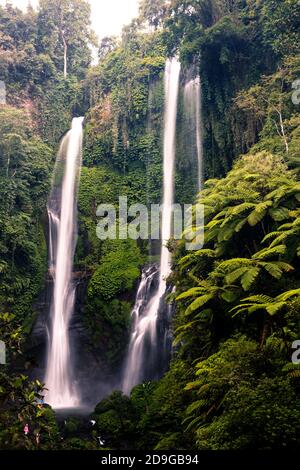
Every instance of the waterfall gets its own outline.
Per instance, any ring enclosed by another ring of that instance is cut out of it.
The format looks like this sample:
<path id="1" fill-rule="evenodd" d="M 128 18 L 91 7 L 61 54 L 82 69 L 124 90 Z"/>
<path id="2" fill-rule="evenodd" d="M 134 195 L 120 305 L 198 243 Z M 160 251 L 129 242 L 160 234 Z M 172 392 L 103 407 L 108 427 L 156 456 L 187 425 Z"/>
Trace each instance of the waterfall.
<path id="1" fill-rule="evenodd" d="M 202 185 L 203 156 L 202 135 L 201 103 L 201 83 L 200 78 L 199 76 L 187 82 L 184 88 L 184 112 L 186 124 L 185 128 L 186 136 L 186 150 L 190 149 L 197 157 L 197 188 L 200 192 Z"/>
<path id="2" fill-rule="evenodd" d="M 161 244 L 161 250 L 158 286 L 154 294 L 145 305 L 141 303 L 140 295 L 151 279 L 152 274 L 146 272 L 143 276 L 140 286 L 135 306 L 132 313 L 133 323 L 129 348 L 124 370 L 122 389 L 127 395 L 133 387 L 145 378 L 144 370 L 148 367 L 146 363 L 161 349 L 158 343 L 157 327 L 159 311 L 164 302 L 164 298 L 166 291 L 166 279 L 170 273 L 171 269 L 171 255 L 166 245 L 172 234 L 172 208 L 174 196 L 174 180 L 175 164 L 177 107 L 179 86 L 180 64 L 176 58 L 167 60 L 165 71 L 165 110 L 164 123 L 163 174 L 164 178 L 163 189 L 163 198 Z"/>
<path id="3" fill-rule="evenodd" d="M 125 393 L 130 393 L 132 387 L 144 379 L 143 374 L 144 349 L 145 347 L 145 328 L 147 328 L 147 316 L 143 315 L 150 297 L 150 292 L 157 274 L 157 270 L 155 266 L 150 266 L 145 269 L 142 274 L 142 278 L 138 289 L 135 304 L 132 313 L 132 334 L 130 340 L 127 356 L 125 371 L 122 388 Z"/>
<path id="4" fill-rule="evenodd" d="M 49 232 L 49 270 L 54 283 L 50 314 L 50 322 L 45 382 L 47 391 L 44 399 L 55 409 L 77 407 L 80 403 L 80 398 L 73 382 L 73 366 L 70 352 L 69 329 L 70 321 L 74 308 L 75 288 L 72 282 L 73 260 L 76 242 L 77 214 L 77 185 L 78 175 L 81 163 L 82 143 L 83 132 L 82 128 L 83 118 L 74 118 L 71 129 L 63 139 L 57 158 L 52 191 L 48 202 Z"/>

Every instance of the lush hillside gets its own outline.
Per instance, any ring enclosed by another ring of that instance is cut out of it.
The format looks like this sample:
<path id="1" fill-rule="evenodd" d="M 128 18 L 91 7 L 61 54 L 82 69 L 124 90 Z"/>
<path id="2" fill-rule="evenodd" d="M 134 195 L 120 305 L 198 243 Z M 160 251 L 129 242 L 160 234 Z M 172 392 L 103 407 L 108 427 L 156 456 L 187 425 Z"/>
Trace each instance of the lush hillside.
<path id="1" fill-rule="evenodd" d="M 98 435 L 103 437 L 107 449 L 182 450 L 298 449 L 300 444 L 299 367 L 292 362 L 293 342 L 300 339 L 300 290 L 299 267 L 300 244 L 299 179 L 300 145 L 299 89 L 300 65 L 300 3 L 292 0 L 184 0 L 141 0 L 139 17 L 123 29 L 122 38 L 103 38 L 98 50 L 99 64 L 91 65 L 90 45 L 96 41 L 90 25 L 89 3 L 83 0 L 40 0 L 40 10 L 23 13 L 9 5 L 0 9 L 0 80 L 6 83 L 7 102 L 0 105 L 0 339 L 6 342 L 9 362 L 0 369 L 0 449 L 99 449 Z M 117 204 L 119 196 L 128 196 L 128 204 L 156 204 L 161 201 L 163 181 L 164 66 L 167 58 L 178 54 L 182 67 L 177 123 L 175 188 L 177 203 L 202 203 L 205 210 L 205 237 L 203 249 L 188 253 L 183 242 L 171 241 L 172 265 L 169 301 L 176 305 L 172 322 L 175 348 L 169 369 L 160 380 L 137 385 L 128 397 L 118 390 L 103 399 L 95 395 L 94 428 L 88 427 L 78 417 L 58 423 L 51 408 L 40 403 L 44 384 L 29 379 L 33 360 L 27 349 L 39 311 L 37 306 L 47 278 L 47 224 L 46 207 L 58 144 L 70 125 L 72 116 L 85 115 L 83 162 L 78 198 L 79 230 L 74 268 L 82 282 L 80 304 L 83 326 L 91 353 L 100 360 L 105 377 L 119 374 L 129 339 L 131 313 L 143 265 L 158 261 L 159 249 L 147 240 L 98 240 L 96 231 L 98 204 Z M 201 80 L 204 169 L 205 186 L 198 196 L 193 164 L 187 152 L 182 85 L 199 73 Z M 28 423 L 32 432 L 25 438 L 23 427 Z"/>

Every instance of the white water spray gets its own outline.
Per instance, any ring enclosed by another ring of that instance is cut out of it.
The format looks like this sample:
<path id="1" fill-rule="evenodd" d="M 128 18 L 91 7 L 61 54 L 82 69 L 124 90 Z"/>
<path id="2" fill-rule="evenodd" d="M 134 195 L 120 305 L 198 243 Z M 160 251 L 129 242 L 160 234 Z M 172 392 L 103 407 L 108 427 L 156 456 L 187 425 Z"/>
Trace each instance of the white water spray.
<path id="1" fill-rule="evenodd" d="M 77 214 L 76 201 L 77 197 L 77 181 L 81 163 L 83 130 L 82 125 L 84 118 L 74 118 L 71 129 L 63 139 L 57 159 L 54 183 L 48 205 L 49 225 L 49 268 L 54 284 L 53 296 L 51 306 L 51 319 L 45 381 L 47 392 L 44 400 L 55 409 L 78 407 L 80 403 L 80 398 L 73 382 L 73 366 L 70 351 L 69 330 L 70 320 L 74 309 L 75 289 L 72 282 L 73 260 L 76 242 Z"/>
<path id="2" fill-rule="evenodd" d="M 144 354 L 145 348 L 145 344 L 150 340 L 151 347 L 157 349 L 157 323 L 160 304 L 166 292 L 166 279 L 171 271 L 171 255 L 166 245 L 172 234 L 172 208 L 174 197 L 174 177 L 175 167 L 176 133 L 177 106 L 178 98 L 180 70 L 181 66 L 177 59 L 173 58 L 167 60 L 165 71 L 165 105 L 164 128 L 164 149 L 163 172 L 164 177 L 163 196 L 161 256 L 159 275 L 159 284 L 155 293 L 144 308 L 141 310 L 137 304 L 140 300 L 138 295 L 136 304 L 133 311 L 133 328 L 124 373 L 124 377 L 122 387 L 123 391 L 128 394 L 131 390 L 142 378 L 144 363 L 147 359 Z M 141 280 L 140 290 L 147 284 L 147 271 L 146 277 Z"/>
<path id="3" fill-rule="evenodd" d="M 184 88 L 184 110 L 187 123 L 186 130 L 188 137 L 190 149 L 196 148 L 198 174 L 197 183 L 198 189 L 200 192 L 202 185 L 203 159 L 202 128 L 201 107 L 201 84 L 200 77 L 199 76 L 187 82 Z M 192 144 L 195 138 L 195 146 Z"/>

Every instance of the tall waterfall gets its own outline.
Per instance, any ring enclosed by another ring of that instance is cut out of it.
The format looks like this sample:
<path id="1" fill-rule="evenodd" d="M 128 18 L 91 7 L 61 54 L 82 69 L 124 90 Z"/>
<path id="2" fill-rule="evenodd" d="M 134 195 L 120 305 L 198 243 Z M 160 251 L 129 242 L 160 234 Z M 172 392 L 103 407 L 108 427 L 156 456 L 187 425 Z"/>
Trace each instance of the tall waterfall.
<path id="1" fill-rule="evenodd" d="M 73 383 L 73 366 L 70 351 L 69 330 L 70 320 L 74 309 L 75 289 L 72 281 L 73 261 L 76 242 L 77 216 L 76 217 L 77 182 L 81 161 L 83 129 L 82 128 L 83 118 L 74 118 L 71 129 L 63 139 L 57 159 L 53 185 L 48 204 L 49 228 L 49 270 L 54 282 L 51 312 L 45 382 L 47 391 L 45 401 L 55 409 L 77 407 L 80 402 L 80 397 Z"/>
<path id="2" fill-rule="evenodd" d="M 185 128 L 187 143 L 186 147 L 196 154 L 197 158 L 197 189 L 200 190 L 202 185 L 202 176 L 203 156 L 201 110 L 201 83 L 200 78 L 198 75 L 197 77 L 187 82 L 184 88 L 184 112 L 186 123 L 186 130 Z"/>
<path id="3" fill-rule="evenodd" d="M 165 71 L 165 100 L 163 166 L 163 173 L 164 177 L 163 192 L 162 227 L 161 236 L 161 251 L 158 286 L 154 294 L 143 308 L 140 307 L 141 294 L 148 284 L 152 279 L 148 277 L 152 275 L 152 271 L 145 272 L 142 279 L 133 313 L 133 324 L 131 338 L 126 362 L 124 371 L 122 388 L 125 393 L 129 393 L 135 385 L 145 378 L 144 375 L 145 363 L 150 359 L 151 361 L 152 352 L 159 349 L 157 333 L 157 323 L 160 307 L 163 302 L 166 291 L 166 279 L 170 273 L 171 269 L 171 255 L 166 245 L 172 234 L 172 208 L 174 196 L 174 183 L 176 139 L 176 125 L 180 70 L 181 66 L 177 59 L 173 58 L 167 60 Z"/>
<path id="4" fill-rule="evenodd" d="M 145 269 L 142 274 L 142 278 L 138 289 L 135 304 L 132 313 L 132 331 L 127 356 L 125 371 L 122 388 L 125 393 L 130 393 L 132 387 L 144 379 L 143 363 L 145 358 L 145 349 L 146 332 L 149 325 L 148 318 L 146 315 L 146 308 L 151 297 L 150 293 L 154 283 L 157 270 L 154 265 Z"/>

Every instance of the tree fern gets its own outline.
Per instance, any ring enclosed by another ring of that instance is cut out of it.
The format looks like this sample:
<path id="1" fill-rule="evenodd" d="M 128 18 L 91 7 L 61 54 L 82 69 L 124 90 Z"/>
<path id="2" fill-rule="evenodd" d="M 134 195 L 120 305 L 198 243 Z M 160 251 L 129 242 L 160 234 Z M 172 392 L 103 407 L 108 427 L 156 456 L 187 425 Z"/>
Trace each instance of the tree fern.
<path id="1" fill-rule="evenodd" d="M 300 295 L 300 289 L 294 289 L 281 294 L 274 298 L 264 295 L 254 295 L 247 298 L 243 299 L 239 305 L 230 310 L 235 315 L 245 312 L 249 313 L 253 313 L 260 310 L 265 311 L 272 316 L 280 312 L 287 306 L 287 302 L 292 298 Z"/>
<path id="2" fill-rule="evenodd" d="M 265 215 L 266 215 L 268 208 L 272 206 L 272 201 L 266 201 L 258 204 L 248 217 L 248 221 L 249 225 L 254 226 L 261 222 Z"/>

